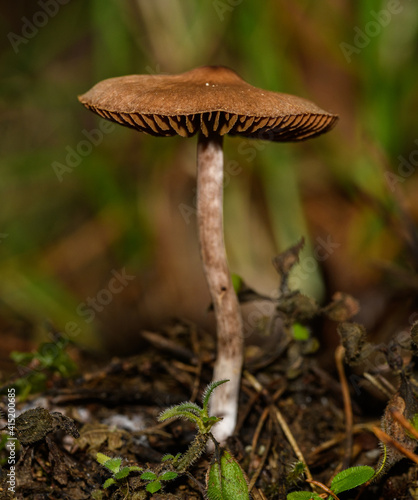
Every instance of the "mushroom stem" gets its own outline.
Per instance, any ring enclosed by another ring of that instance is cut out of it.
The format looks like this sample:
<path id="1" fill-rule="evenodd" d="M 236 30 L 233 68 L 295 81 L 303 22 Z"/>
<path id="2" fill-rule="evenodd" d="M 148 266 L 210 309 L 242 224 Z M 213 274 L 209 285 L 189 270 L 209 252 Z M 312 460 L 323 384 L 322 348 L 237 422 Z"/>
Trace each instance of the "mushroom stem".
<path id="1" fill-rule="evenodd" d="M 201 133 L 198 138 L 197 155 L 197 216 L 202 260 L 205 274 L 213 303 L 217 327 L 217 354 L 213 376 L 213 380 L 229 379 L 228 383 L 220 386 L 213 394 L 211 400 L 211 414 L 224 418 L 213 430 L 213 434 L 218 441 L 223 442 L 233 433 L 236 422 L 238 406 L 238 400 L 243 359 L 243 335 L 242 320 L 238 300 L 233 287 L 226 256 L 223 233 L 223 160 L 222 137 L 214 134 L 206 137 Z"/>

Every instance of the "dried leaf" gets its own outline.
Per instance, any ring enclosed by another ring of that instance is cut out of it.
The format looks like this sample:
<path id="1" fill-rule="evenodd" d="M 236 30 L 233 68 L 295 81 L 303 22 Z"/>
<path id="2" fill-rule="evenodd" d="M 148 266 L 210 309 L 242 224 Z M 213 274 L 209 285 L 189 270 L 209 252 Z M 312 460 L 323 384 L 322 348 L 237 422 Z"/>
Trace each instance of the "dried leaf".
<path id="1" fill-rule="evenodd" d="M 295 264 L 299 263 L 299 252 L 303 249 L 305 241 L 303 237 L 297 244 L 296 244 L 273 258 L 273 264 L 275 268 L 279 275 L 283 278 L 287 276 Z"/>
<path id="2" fill-rule="evenodd" d="M 311 319 L 319 313 L 320 309 L 318 305 L 314 299 L 300 293 L 295 293 L 281 296 L 277 305 L 277 310 L 285 314 L 291 322 L 303 322 Z"/>
<path id="3" fill-rule="evenodd" d="M 86 424 L 82 429 L 80 433 L 80 437 L 77 444 L 82 449 L 88 447 L 93 450 L 98 449 L 107 442 L 107 444 L 109 451 L 120 449 L 130 437 L 128 432 L 118 429 L 113 429 L 104 424 Z"/>
<path id="4" fill-rule="evenodd" d="M 367 341 L 367 334 L 365 329 L 362 325 L 355 323 L 345 322 L 339 324 L 337 330 L 341 338 L 341 342 L 345 350 L 345 362 L 350 365 L 355 365 L 361 362 L 369 353 L 369 344 Z"/>
<path id="5" fill-rule="evenodd" d="M 328 318 L 334 321 L 341 322 L 347 321 L 359 312 L 360 309 L 358 301 L 348 294 L 340 292 L 336 292 L 332 298 L 332 302 L 325 307 L 322 311 Z"/>

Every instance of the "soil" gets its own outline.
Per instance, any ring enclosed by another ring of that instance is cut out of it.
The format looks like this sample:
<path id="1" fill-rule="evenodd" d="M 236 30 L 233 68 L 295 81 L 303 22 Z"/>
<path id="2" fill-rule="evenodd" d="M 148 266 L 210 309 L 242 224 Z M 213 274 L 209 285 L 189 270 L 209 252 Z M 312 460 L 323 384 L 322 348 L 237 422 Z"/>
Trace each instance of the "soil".
<path id="1" fill-rule="evenodd" d="M 185 474 L 164 483 L 163 489 L 153 494 L 146 494 L 139 472 L 133 472 L 120 483 L 123 487 L 112 486 L 104 490 L 103 484 L 112 474 L 95 460 L 97 452 L 122 459 L 122 466 L 136 465 L 146 470 L 158 469 L 165 454 L 184 453 L 197 431 L 189 421 L 177 420 L 159 423 L 158 416 L 164 409 L 185 401 L 200 401 L 200 395 L 211 379 L 215 348 L 213 337 L 188 322 L 176 322 L 161 332 L 142 332 L 147 345 L 141 354 L 123 359 L 114 359 L 94 369 L 84 354 L 77 352 L 81 373 L 72 378 L 49 374 L 44 392 L 31 395 L 17 405 L 17 413 L 31 410 L 15 422 L 21 444 L 16 443 L 15 492 L 10 492 L 10 449 L 6 448 L 4 438 L 0 453 L 3 466 L 0 487 L 0 499 L 116 499 L 129 498 L 204 499 L 206 472 L 211 462 L 211 453 L 203 454 Z M 319 363 L 321 349 L 314 336 L 300 341 L 289 335 L 286 319 L 314 322 L 316 330 L 338 324 L 335 319 L 345 320 L 357 310 L 353 299 L 339 295 L 328 308 L 321 309 L 322 319 L 318 322 L 314 303 L 299 295 L 292 295 L 278 307 L 282 319 L 275 350 L 248 349 L 242 381 L 238 424 L 234 436 L 226 443 L 250 482 L 252 499 L 285 499 L 289 491 L 311 490 L 305 476 L 292 480 L 292 469 L 302 456 L 315 480 L 328 486 L 336 473 L 348 467 L 361 464 L 376 467 L 382 454 L 382 449 L 371 427 L 379 425 L 388 399 L 402 379 L 409 388 L 414 378 L 406 374 L 412 353 L 393 348 L 386 349 L 386 363 L 370 362 L 370 344 L 360 335 L 348 335 L 345 357 L 353 366 L 344 365 L 343 374 L 335 369 L 323 369 Z M 417 499 L 418 477 L 416 464 L 400 455 L 386 474 L 371 483 L 340 495 L 339 499 Z M 17 373 L 6 380 L 2 388 L 4 395 L 23 373 Z M 343 391 L 348 388 L 352 407 L 348 407 Z M 3 400 L 2 414 L 7 415 L 7 396 Z M 336 357 L 342 360 L 345 351 L 337 350 Z M 291 444 L 286 424 L 295 441 Z M 351 415 L 353 419 L 352 427 L 347 425 Z"/>

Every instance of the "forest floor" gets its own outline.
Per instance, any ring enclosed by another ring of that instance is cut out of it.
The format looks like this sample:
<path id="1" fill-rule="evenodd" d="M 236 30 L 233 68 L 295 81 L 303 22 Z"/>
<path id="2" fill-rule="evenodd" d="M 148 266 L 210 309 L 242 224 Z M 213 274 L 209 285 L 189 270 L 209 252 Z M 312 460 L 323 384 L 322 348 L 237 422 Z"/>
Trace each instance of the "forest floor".
<path id="1" fill-rule="evenodd" d="M 196 434 L 194 425 L 186 420 L 158 422 L 158 416 L 163 410 L 185 401 L 200 403 L 201 394 L 211 379 L 215 349 L 214 337 L 190 323 L 178 320 L 161 332 L 142 332 L 147 347 L 139 354 L 128 358 L 93 363 L 73 345 L 62 342 L 58 334 L 53 363 L 47 363 L 48 344 L 41 345 L 35 353 L 21 355 L 18 371 L 3 380 L 1 409 L 3 432 L 0 447 L 1 470 L 0 499 L 103 499 L 142 498 L 201 499 L 206 494 L 205 477 L 212 460 L 211 453 L 204 453 L 185 473 L 170 481 L 162 481 L 163 488 L 154 494 L 146 493 L 146 482 L 140 479 L 141 472 L 133 471 L 105 490 L 103 484 L 112 474 L 95 459 L 98 452 L 113 458 L 121 458 L 121 466 L 138 466 L 145 470 L 161 470 L 161 459 L 166 454 L 184 453 Z M 384 451 L 372 428 L 379 427 L 389 400 L 412 422 L 415 412 L 414 342 L 403 345 L 371 346 L 359 324 L 348 321 L 356 311 L 356 302 L 350 297 L 338 293 L 331 304 L 322 309 L 302 294 L 286 293 L 286 299 L 277 304 L 277 317 L 272 323 L 279 332 L 273 349 L 247 351 L 240 396 L 238 421 L 235 433 L 226 444 L 248 478 L 252 499 L 285 499 L 291 491 L 315 491 L 325 499 L 329 494 L 307 482 L 309 478 L 328 486 L 336 473 L 355 465 L 378 466 Z M 345 499 L 416 499 L 418 490 L 418 470 L 411 460 L 395 454 L 388 445 L 388 460 L 393 466 L 375 480 L 333 498 Z M 333 322 L 341 336 L 344 347 L 337 348 L 334 359 L 327 363 L 332 369 L 321 367 L 321 348 L 315 334 L 325 323 Z M 386 422 L 385 430 L 408 448 L 410 435 L 400 427 Z M 12 413 L 16 401 L 16 415 L 32 409 L 14 423 L 17 440 L 10 440 L 10 429 L 4 416 Z M 77 375 L 63 376 L 66 368 L 73 368 L 71 358 L 77 358 L 79 363 Z M 297 477 L 295 464 L 302 461 L 306 464 L 305 472 Z M 14 394 L 24 392 L 27 396 L 13 399 Z"/>

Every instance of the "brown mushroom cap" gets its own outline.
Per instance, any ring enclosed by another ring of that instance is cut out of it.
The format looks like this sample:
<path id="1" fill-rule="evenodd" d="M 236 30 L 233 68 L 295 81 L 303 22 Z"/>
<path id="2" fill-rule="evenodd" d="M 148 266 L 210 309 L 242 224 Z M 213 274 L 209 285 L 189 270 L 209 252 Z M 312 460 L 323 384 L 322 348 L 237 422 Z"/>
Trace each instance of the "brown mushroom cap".
<path id="1" fill-rule="evenodd" d="M 89 109 L 109 120 L 157 136 L 172 136 L 178 134 L 185 137 L 191 136 L 200 131 L 206 136 L 214 133 L 221 135 L 229 134 L 275 141 L 298 141 L 319 135 L 331 129 L 339 117 L 323 110 L 310 101 L 292 95 L 259 89 L 247 83 L 232 70 L 222 66 L 203 66 L 178 75 L 133 75 L 108 79 L 98 83 L 90 90 L 79 98 L 80 102 Z"/>

